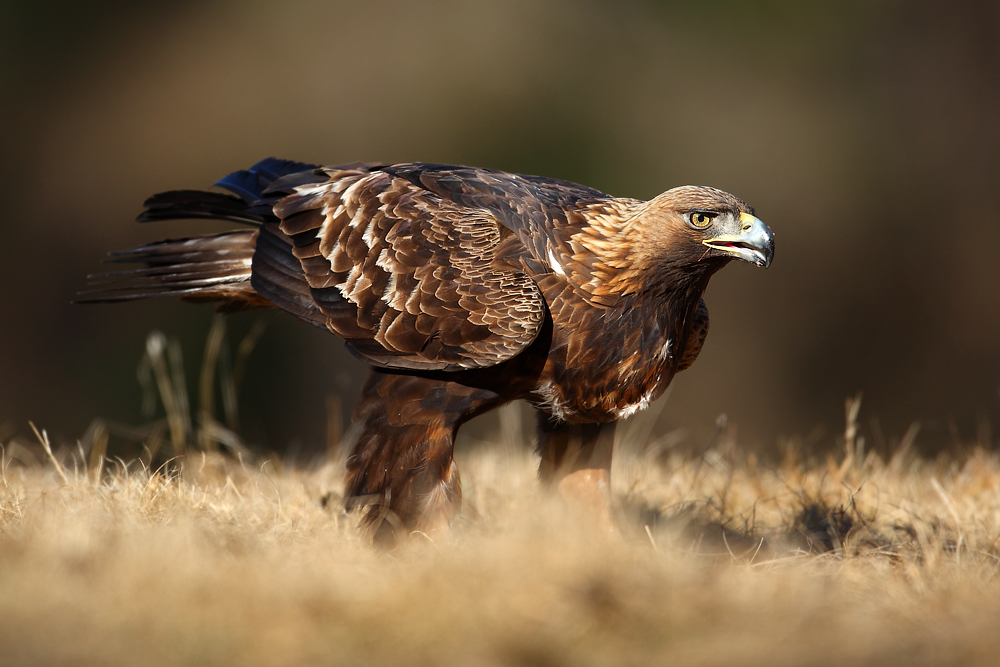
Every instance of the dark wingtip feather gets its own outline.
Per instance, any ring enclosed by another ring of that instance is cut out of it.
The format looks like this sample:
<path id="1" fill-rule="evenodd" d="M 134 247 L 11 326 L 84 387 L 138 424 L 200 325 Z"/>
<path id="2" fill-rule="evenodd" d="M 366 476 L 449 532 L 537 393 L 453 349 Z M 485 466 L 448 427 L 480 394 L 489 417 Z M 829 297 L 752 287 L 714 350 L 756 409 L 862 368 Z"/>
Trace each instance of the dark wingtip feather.
<path id="1" fill-rule="evenodd" d="M 216 187 L 225 189 L 237 195 L 246 203 L 250 203 L 258 199 L 257 191 L 259 188 L 258 175 L 250 170 L 241 170 L 228 175 L 213 184 Z"/>
<path id="2" fill-rule="evenodd" d="M 265 221 L 265 216 L 260 212 L 250 212 L 245 202 L 241 199 L 227 194 L 190 190 L 174 190 L 153 195 L 144 202 L 144 210 L 137 218 L 137 222 L 149 222 L 178 219 L 216 219 L 258 225 Z"/>
<path id="3" fill-rule="evenodd" d="M 275 158 L 265 158 L 248 169 L 234 172 L 219 180 L 213 185 L 227 190 L 237 195 L 248 203 L 252 203 L 261 198 L 263 192 L 276 180 L 286 175 L 317 169 L 317 166 L 293 161 Z"/>

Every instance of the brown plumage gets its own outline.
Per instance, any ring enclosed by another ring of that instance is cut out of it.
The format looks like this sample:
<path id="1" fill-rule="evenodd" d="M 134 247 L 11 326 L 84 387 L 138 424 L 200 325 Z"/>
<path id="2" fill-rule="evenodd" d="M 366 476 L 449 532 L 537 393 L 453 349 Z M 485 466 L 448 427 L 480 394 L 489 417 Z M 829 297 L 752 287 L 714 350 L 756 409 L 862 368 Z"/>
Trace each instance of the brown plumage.
<path id="1" fill-rule="evenodd" d="M 152 244 L 114 254 L 112 262 L 142 262 L 145 268 L 96 276 L 96 289 L 83 300 L 112 301 L 162 294 L 188 299 L 221 301 L 223 310 L 274 305 L 339 336 L 373 368 L 354 413 L 359 435 L 348 462 L 348 505 L 366 505 L 378 538 L 390 538 L 402 530 L 444 528 L 460 502 L 459 478 L 452 456 L 455 432 L 469 418 L 512 400 L 525 399 L 539 409 L 540 476 L 561 486 L 578 479 L 606 499 L 614 422 L 643 408 L 663 393 L 675 373 L 693 364 L 708 331 L 708 311 L 701 297 L 712 274 L 735 257 L 766 267 L 773 256 L 773 236 L 743 201 L 713 188 L 688 186 L 672 189 L 649 201 L 620 199 L 565 181 L 464 167 L 420 164 L 356 164 L 327 168 L 269 159 L 215 184 L 237 195 L 194 191 L 167 192 L 150 198 L 139 221 L 189 217 L 219 218 L 249 224 L 257 229 Z"/>

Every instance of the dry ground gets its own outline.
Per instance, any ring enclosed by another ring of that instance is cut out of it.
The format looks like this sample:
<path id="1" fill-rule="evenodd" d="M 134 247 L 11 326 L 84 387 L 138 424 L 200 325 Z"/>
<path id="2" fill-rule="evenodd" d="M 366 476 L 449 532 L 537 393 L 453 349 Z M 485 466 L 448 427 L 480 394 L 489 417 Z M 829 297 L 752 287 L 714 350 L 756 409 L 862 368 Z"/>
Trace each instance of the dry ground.
<path id="1" fill-rule="evenodd" d="M 79 451 L 66 450 L 34 463 L 21 445 L 6 443 L 0 484 L 0 662 L 4 665 L 686 665 L 999 664 L 1000 655 L 1000 461 L 995 451 L 976 450 L 949 459 L 921 460 L 903 451 L 889 460 L 846 454 L 821 460 L 786 459 L 767 465 L 725 441 L 695 455 L 654 447 L 642 453 L 624 441 L 614 474 L 622 535 L 610 538 L 595 536 L 568 520 L 560 504 L 539 492 L 528 450 L 499 445 L 466 449 L 461 459 L 466 506 L 452 538 L 437 543 L 417 535 L 392 553 L 366 546 L 353 516 L 340 510 L 341 469 L 336 463 L 306 468 L 214 455 L 189 454 L 180 473 L 148 472 L 139 464 L 108 464 L 98 482 Z"/>

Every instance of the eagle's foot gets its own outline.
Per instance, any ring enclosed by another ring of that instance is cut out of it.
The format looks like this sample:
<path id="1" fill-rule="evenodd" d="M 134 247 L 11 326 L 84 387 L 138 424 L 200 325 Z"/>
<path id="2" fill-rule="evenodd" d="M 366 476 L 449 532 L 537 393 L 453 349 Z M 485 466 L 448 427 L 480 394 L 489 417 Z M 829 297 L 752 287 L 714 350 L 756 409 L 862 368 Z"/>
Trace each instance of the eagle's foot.
<path id="1" fill-rule="evenodd" d="M 612 518 L 609 470 L 604 469 L 581 469 L 567 474 L 558 482 L 557 487 L 573 515 L 580 524 L 591 528 L 598 534 L 615 534 L 617 531 Z"/>
<path id="2" fill-rule="evenodd" d="M 580 525 L 592 527 L 597 533 L 612 534 L 617 532 L 612 518 L 610 484 L 610 473 L 614 442 L 615 423 L 589 424 L 573 424 L 562 422 L 540 412 L 538 424 L 538 447 L 540 458 L 539 476 L 542 482 L 557 489 Z"/>

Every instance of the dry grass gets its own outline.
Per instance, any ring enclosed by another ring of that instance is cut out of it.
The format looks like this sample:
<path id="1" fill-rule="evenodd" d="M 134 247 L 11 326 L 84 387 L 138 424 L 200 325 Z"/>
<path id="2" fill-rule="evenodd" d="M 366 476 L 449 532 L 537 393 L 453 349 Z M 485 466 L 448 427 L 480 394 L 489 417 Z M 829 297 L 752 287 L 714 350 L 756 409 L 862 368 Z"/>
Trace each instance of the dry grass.
<path id="1" fill-rule="evenodd" d="M 729 442 L 698 455 L 622 452 L 615 474 L 623 535 L 612 539 L 596 537 L 567 521 L 560 505 L 537 490 L 532 457 L 524 450 L 496 445 L 463 452 L 465 510 L 450 541 L 438 544 L 418 536 L 390 554 L 366 546 L 353 517 L 340 510 L 341 470 L 334 464 L 299 470 L 272 462 L 247 464 L 216 454 L 189 454 L 180 474 L 151 473 L 138 465 L 109 465 L 97 481 L 82 452 L 37 453 L 44 463 L 26 464 L 5 450 L 0 485 L 0 653 L 3 665 L 609 665 L 996 664 L 1000 651 L 1000 459 L 980 449 L 958 460 L 924 461 L 903 453 L 890 460 L 847 455 L 820 462 L 787 459 L 768 467 Z"/>

